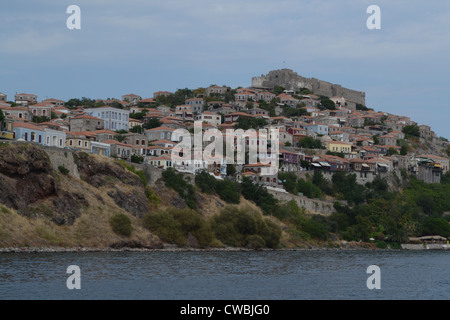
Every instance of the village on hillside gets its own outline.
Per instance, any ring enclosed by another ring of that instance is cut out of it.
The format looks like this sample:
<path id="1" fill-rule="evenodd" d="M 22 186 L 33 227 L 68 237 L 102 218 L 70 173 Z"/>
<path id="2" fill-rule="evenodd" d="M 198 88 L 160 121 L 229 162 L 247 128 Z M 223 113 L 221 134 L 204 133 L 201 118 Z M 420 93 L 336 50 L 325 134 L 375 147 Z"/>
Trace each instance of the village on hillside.
<path id="1" fill-rule="evenodd" d="M 180 171 L 195 173 L 200 170 L 206 170 L 219 179 L 227 177 L 240 181 L 246 176 L 256 183 L 269 187 L 284 188 L 277 175 L 265 176 L 261 168 L 268 165 L 260 162 L 237 165 L 224 161 L 212 164 L 192 161 L 177 163 L 172 161 L 171 153 L 175 145 L 180 142 L 181 137 L 173 132 L 181 128 L 193 133 L 194 121 L 201 121 L 203 130 L 214 128 L 224 132 L 228 129 L 279 129 L 277 156 L 280 172 L 304 172 L 321 171 L 328 180 L 337 172 L 343 171 L 356 174 L 357 182 L 363 184 L 373 181 L 377 176 L 385 177 L 394 172 L 406 172 L 428 183 L 439 183 L 441 176 L 449 171 L 449 142 L 444 137 L 437 137 L 428 125 L 416 123 L 408 117 L 370 109 L 364 105 L 339 96 L 328 96 L 318 95 L 308 89 L 290 90 L 278 84 L 270 88 L 240 87 L 235 89 L 225 86 L 212 85 L 206 88 L 180 89 L 175 92 L 162 91 L 154 92 L 152 97 L 142 97 L 136 94 L 123 94 L 120 99 L 72 99 L 65 101 L 51 98 L 40 100 L 32 93 L 18 93 L 12 100 L 0 92 L 0 138 L 35 143 L 40 145 L 86 152 L 166 169 L 171 166 Z"/>

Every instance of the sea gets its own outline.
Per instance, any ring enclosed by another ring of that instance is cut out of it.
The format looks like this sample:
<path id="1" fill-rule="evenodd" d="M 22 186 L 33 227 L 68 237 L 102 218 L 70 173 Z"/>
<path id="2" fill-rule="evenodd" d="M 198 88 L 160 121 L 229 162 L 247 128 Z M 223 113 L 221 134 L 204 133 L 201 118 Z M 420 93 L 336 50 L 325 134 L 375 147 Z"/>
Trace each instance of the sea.
<path id="1" fill-rule="evenodd" d="M 225 251 L 142 251 L 84 252 L 0 252 L 0 300 L 181 300 L 185 301 L 202 300 L 233 300 L 237 301 L 298 300 L 450 300 L 450 250 L 378 250 L 304 249 L 297 250 Z"/>

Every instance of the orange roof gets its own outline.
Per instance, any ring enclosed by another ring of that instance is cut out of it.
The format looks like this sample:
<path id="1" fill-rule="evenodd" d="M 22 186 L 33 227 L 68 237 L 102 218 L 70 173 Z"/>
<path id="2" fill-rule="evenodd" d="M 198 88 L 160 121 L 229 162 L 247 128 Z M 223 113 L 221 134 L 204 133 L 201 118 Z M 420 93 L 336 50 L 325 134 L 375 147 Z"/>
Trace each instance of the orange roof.
<path id="1" fill-rule="evenodd" d="M 175 129 L 169 127 L 161 126 L 159 127 L 158 127 L 150 129 L 144 130 L 147 131 L 156 131 L 163 130 L 170 131 L 174 131 Z"/>
<path id="2" fill-rule="evenodd" d="M 39 127 L 35 125 L 30 123 L 18 122 L 14 122 L 13 126 L 16 128 L 20 127 L 21 128 L 25 128 L 39 131 L 43 131 L 43 127 Z"/>

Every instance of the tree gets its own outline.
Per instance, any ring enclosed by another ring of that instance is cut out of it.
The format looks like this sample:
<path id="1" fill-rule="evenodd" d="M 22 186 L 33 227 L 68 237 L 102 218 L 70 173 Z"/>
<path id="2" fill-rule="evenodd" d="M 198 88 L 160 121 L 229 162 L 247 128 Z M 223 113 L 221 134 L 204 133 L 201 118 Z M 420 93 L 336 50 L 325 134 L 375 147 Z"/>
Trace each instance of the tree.
<path id="1" fill-rule="evenodd" d="M 408 137 L 420 137 L 420 128 L 416 125 L 407 125 L 403 128 L 402 132 Z"/>
<path id="2" fill-rule="evenodd" d="M 309 136 L 303 138 L 298 142 L 298 146 L 302 148 L 315 149 L 323 149 L 321 141 L 319 139 L 315 139 Z"/>
<path id="3" fill-rule="evenodd" d="M 332 110 L 336 110 L 336 108 L 335 104 L 332 100 L 327 97 L 321 97 L 320 100 L 321 107 L 324 109 Z"/>
<path id="4" fill-rule="evenodd" d="M 143 133 L 144 131 L 143 127 L 140 125 L 135 125 L 137 126 L 132 126 L 134 127 L 130 128 L 129 132 L 136 133 Z"/>
<path id="5" fill-rule="evenodd" d="M 273 89 L 275 94 L 279 95 L 280 94 L 284 92 L 285 90 L 285 88 L 284 87 L 279 85 L 275 85 L 274 89 Z"/>
<path id="6" fill-rule="evenodd" d="M 144 129 L 152 129 L 158 127 L 159 127 L 163 124 L 158 120 L 160 119 L 154 118 L 149 118 L 145 124 L 143 126 Z"/>

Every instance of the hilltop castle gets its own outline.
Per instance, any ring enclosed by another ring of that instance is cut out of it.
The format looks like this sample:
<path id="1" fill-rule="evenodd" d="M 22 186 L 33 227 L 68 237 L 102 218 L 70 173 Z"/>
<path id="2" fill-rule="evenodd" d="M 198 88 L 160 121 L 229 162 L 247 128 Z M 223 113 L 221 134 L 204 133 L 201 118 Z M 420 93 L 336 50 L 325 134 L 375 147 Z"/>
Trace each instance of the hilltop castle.
<path id="1" fill-rule="evenodd" d="M 344 88 L 340 85 L 331 83 L 313 78 L 306 78 L 299 75 L 290 69 L 283 69 L 279 70 L 270 71 L 267 75 L 262 75 L 259 77 L 252 77 L 252 88 L 268 89 L 271 90 L 277 85 L 282 86 L 288 90 L 300 90 L 302 87 L 310 90 L 315 94 L 329 97 L 338 96 L 343 97 L 347 100 L 355 103 L 365 105 L 365 92 L 362 92 Z"/>

